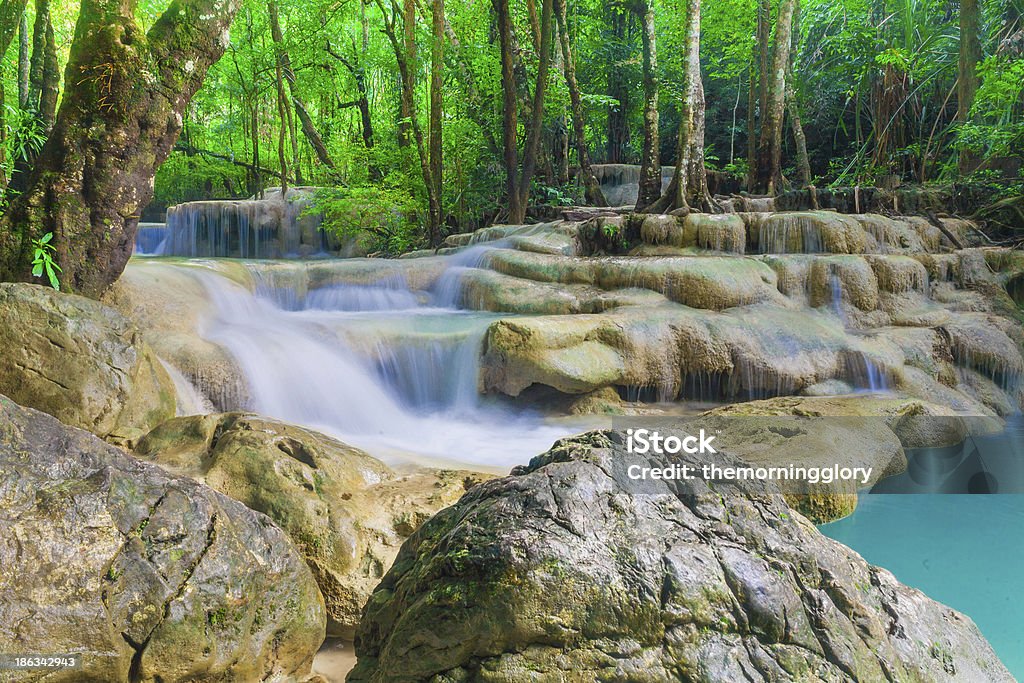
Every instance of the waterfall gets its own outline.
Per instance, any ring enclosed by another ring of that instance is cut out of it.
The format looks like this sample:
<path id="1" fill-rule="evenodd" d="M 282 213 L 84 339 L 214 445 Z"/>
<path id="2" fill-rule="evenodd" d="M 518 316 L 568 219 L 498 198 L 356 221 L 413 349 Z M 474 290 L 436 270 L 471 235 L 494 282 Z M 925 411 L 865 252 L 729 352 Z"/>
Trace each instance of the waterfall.
<path id="1" fill-rule="evenodd" d="M 216 312 L 202 332 L 205 338 L 227 350 L 234 358 L 249 389 L 250 402 L 236 407 L 316 429 L 373 452 L 440 456 L 446 459 L 501 467 L 520 462 L 573 430 L 566 426 L 548 426 L 535 417 L 483 399 L 477 390 L 482 347 L 487 328 L 499 316 L 438 305 L 459 300 L 458 272 L 482 261 L 484 249 L 456 256 L 432 294 L 410 290 L 401 278 L 387 277 L 370 284 L 339 284 L 309 289 L 306 279 L 275 278 L 274 270 L 248 265 L 256 286 L 254 292 L 213 271 L 198 270 Z"/>
<path id="2" fill-rule="evenodd" d="M 263 198 L 187 202 L 168 208 L 166 220 L 166 237 L 160 249 L 141 252 L 153 255 L 196 257 L 228 257 L 254 259 L 305 258 L 329 254 L 352 255 L 355 244 L 341 244 L 321 231 L 322 217 L 314 213 L 307 213 L 315 188 L 291 187 L 284 197 L 279 188 L 268 189 Z"/>
<path id="3" fill-rule="evenodd" d="M 462 285 L 463 277 L 468 271 L 483 267 L 486 263 L 491 251 L 508 246 L 506 240 L 499 240 L 483 245 L 473 246 L 463 250 L 452 256 L 448 267 L 438 280 L 432 290 L 435 303 L 438 307 L 456 309 L 462 306 L 463 287 Z"/>

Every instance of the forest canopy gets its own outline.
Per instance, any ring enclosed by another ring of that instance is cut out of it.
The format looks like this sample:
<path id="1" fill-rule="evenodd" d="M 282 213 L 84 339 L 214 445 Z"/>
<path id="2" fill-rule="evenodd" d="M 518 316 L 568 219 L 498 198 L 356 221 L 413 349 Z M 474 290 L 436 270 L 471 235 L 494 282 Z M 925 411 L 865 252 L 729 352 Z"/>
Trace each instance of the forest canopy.
<path id="1" fill-rule="evenodd" d="M 1021 195 L 1020 169 L 1024 146 L 1024 10 L 1021 0 L 728 0 L 701 5 L 700 0 L 240 0 L 224 45 L 182 113 L 181 134 L 158 169 L 148 216 L 187 200 L 252 196 L 273 185 L 322 187 L 320 203 L 336 230 L 348 230 L 364 219 L 375 223 L 379 249 L 390 254 L 494 221 L 522 222 L 530 204 L 603 203 L 590 164 L 642 164 L 639 210 L 714 210 L 703 169 L 761 195 L 806 186 L 960 182 L 984 185 L 997 197 Z M 4 47 L 0 166 L 4 207 L 13 206 L 27 189 L 29 173 L 54 125 L 57 104 L 67 96 L 80 3 L 72 1 L 4 0 L 0 10 L 0 47 Z M 137 29 L 148 33 L 167 15 L 201 7 L 200 1 L 140 0 L 132 5 Z M 673 184 L 662 198 L 660 165 L 678 168 Z"/>

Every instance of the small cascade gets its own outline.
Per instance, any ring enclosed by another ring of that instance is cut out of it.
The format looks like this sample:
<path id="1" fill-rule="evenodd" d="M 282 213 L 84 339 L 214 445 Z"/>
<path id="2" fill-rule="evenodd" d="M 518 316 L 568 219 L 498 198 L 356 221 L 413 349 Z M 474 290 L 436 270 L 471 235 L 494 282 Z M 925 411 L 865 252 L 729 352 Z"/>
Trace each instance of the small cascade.
<path id="1" fill-rule="evenodd" d="M 314 188 L 290 187 L 285 197 L 278 188 L 270 188 L 263 197 L 241 200 L 203 201 L 189 202 L 170 207 L 167 212 L 166 237 L 159 249 L 149 253 L 156 255 L 194 257 L 228 257 L 254 259 L 305 258 L 321 255 L 349 255 L 354 245 L 342 245 L 321 231 L 322 217 L 316 214 L 307 214 L 306 210 L 312 200 Z"/>
<path id="2" fill-rule="evenodd" d="M 455 309 L 462 307 L 463 287 L 463 277 L 468 271 L 484 267 L 491 252 L 507 245 L 502 239 L 488 244 L 473 246 L 463 250 L 452 256 L 449 265 L 432 289 L 434 304 L 441 308 Z"/>
<path id="3" fill-rule="evenodd" d="M 214 406 L 208 398 L 200 392 L 192 382 L 174 366 L 161 359 L 161 363 L 170 377 L 175 387 L 177 400 L 176 415 L 181 416 L 208 414 L 216 411 Z"/>
<path id="4" fill-rule="evenodd" d="M 530 416 L 484 401 L 479 394 L 480 357 L 484 337 L 495 316 L 434 305 L 443 300 L 456 301 L 460 295 L 453 275 L 482 261 L 484 248 L 452 260 L 447 283 L 431 296 L 408 289 L 402 278 L 390 277 L 371 284 L 339 284 L 309 289 L 308 276 L 285 276 L 254 264 L 247 264 L 255 285 L 255 293 L 216 272 L 198 271 L 217 313 L 204 330 L 204 337 L 231 353 L 248 387 L 248 401 L 223 409 L 246 409 L 328 433 L 358 446 L 384 452 L 415 453 L 503 466 L 537 453 L 573 430 L 567 426 L 549 427 Z"/>
<path id="5" fill-rule="evenodd" d="M 847 318 L 842 306 L 843 299 L 842 282 L 837 272 L 833 269 L 829 276 L 830 280 L 831 294 L 831 307 L 836 316 L 843 322 L 844 327 L 847 327 Z"/>
<path id="6" fill-rule="evenodd" d="M 888 371 L 863 352 L 852 352 L 846 355 L 846 377 L 855 390 L 873 392 L 885 392 L 891 390 L 891 385 Z"/>
<path id="7" fill-rule="evenodd" d="M 395 311 L 412 309 L 420 305 L 420 298 L 410 290 L 402 277 L 394 277 L 382 280 L 374 285 L 334 285 L 313 290 L 307 294 L 303 308 L 307 310 L 361 312 L 382 311 Z"/>
<path id="8" fill-rule="evenodd" d="M 759 252 L 765 254 L 812 253 L 822 253 L 827 251 L 824 238 L 820 226 L 798 214 L 789 215 L 785 214 L 777 214 L 772 220 L 761 225 L 758 240 Z"/>
<path id="9" fill-rule="evenodd" d="M 136 233 L 135 246 L 135 254 L 142 256 L 157 256 L 162 255 L 168 234 L 168 229 L 166 223 L 148 223 L 140 222 Z"/>

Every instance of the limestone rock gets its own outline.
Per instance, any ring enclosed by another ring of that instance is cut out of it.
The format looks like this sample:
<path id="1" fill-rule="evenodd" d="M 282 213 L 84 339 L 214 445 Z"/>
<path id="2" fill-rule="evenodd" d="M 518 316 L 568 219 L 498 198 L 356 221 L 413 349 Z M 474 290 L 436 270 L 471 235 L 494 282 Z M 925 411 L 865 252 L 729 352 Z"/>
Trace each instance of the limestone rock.
<path id="1" fill-rule="evenodd" d="M 330 635 L 351 635 L 366 599 L 394 557 L 402 541 L 435 511 L 453 502 L 483 475 L 447 470 L 419 470 L 402 476 L 358 449 L 315 432 L 251 414 L 233 413 L 179 418 L 163 424 L 138 443 L 137 454 L 177 474 L 189 476 L 259 512 L 266 514 L 289 535 L 311 568 L 326 602 Z"/>
<path id="2" fill-rule="evenodd" d="M 324 604 L 310 572 L 285 535 L 265 517 L 197 483 L 134 459 L 83 431 L 64 426 L 55 419 L 0 397 L 0 588 L 0 651 L 7 653 L 76 653 L 82 655 L 83 668 L 47 673 L 46 681 L 170 682 L 175 681 L 285 681 L 305 678 L 325 632 Z M 3 680 L 37 680 L 38 672 L 23 671 Z"/>
<path id="3" fill-rule="evenodd" d="M 68 425 L 85 429 L 112 442 L 130 442 L 175 414 L 175 394 L 172 381 L 134 325 L 114 310 L 93 300 L 34 285 L 18 284 L 0 284 L 0 387 L 0 391 L 19 403 L 49 413 Z"/>
<path id="4" fill-rule="evenodd" d="M 774 488 L 757 482 L 715 484 L 714 491 L 702 480 L 650 481 L 640 490 L 623 475 L 626 454 L 621 433 L 593 433 L 562 442 L 510 476 L 482 484 L 428 522 L 410 538 L 368 604 L 356 638 L 357 664 L 348 681 L 489 681 L 510 683 L 526 680 L 736 681 L 823 680 L 899 681 L 920 680 L 1013 681 L 970 619 L 899 583 L 887 570 L 868 565 L 859 555 L 820 534 L 804 517 L 790 509 Z M 678 463 L 700 466 L 700 456 L 682 456 Z"/>

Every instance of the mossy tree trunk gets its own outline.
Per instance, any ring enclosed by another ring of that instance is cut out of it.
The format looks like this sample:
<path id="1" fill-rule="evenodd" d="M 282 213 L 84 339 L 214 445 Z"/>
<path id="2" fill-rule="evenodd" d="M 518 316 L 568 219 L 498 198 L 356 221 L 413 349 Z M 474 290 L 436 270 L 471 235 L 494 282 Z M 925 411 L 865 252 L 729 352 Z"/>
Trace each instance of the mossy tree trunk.
<path id="1" fill-rule="evenodd" d="M 781 155 L 785 107 L 786 75 L 789 69 L 789 56 L 792 39 L 792 20 L 797 0 L 780 0 L 775 30 L 774 51 L 767 89 L 767 102 L 762 112 L 762 123 L 757 154 L 756 190 L 772 195 L 781 191 L 783 182 L 781 166 Z"/>
<path id="2" fill-rule="evenodd" d="M 587 203 L 593 206 L 604 207 L 607 203 L 600 186 L 599 182 L 594 174 L 585 135 L 585 122 L 582 98 L 576 76 L 575 61 L 568 29 L 567 10 L 567 0 L 555 0 L 555 16 L 558 29 L 559 43 L 562 54 L 562 63 L 564 75 L 569 92 L 574 141 L 579 165 L 579 176 L 584 189 L 584 196 Z"/>
<path id="3" fill-rule="evenodd" d="M 636 210 L 641 211 L 661 198 L 662 176 L 660 158 L 658 101 L 659 101 L 659 88 L 656 45 L 655 16 L 653 0 L 641 0 L 636 8 L 642 23 L 644 109 L 644 136 Z"/>
<path id="4" fill-rule="evenodd" d="M 658 213 L 676 209 L 711 212 L 716 209 L 708 188 L 704 152 L 706 107 L 700 62 L 701 0 L 687 0 L 684 45 L 685 70 L 683 84 L 683 96 L 680 109 L 680 123 L 677 141 L 677 161 L 672 178 L 662 197 L 646 210 L 652 213 Z"/>
<path id="5" fill-rule="evenodd" d="M 180 134 L 187 105 L 200 86 L 209 66 L 220 58 L 228 42 L 228 29 L 241 0 L 174 0 L 146 34 L 135 21 L 136 0 L 83 0 L 65 76 L 66 88 L 52 130 L 31 173 L 26 192 L 16 198 L 0 221 L 0 280 L 30 280 L 32 241 L 51 231 L 65 288 L 98 298 L 121 274 L 131 254 L 141 211 L 152 200 L 154 175 L 169 153 Z"/>

